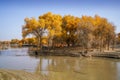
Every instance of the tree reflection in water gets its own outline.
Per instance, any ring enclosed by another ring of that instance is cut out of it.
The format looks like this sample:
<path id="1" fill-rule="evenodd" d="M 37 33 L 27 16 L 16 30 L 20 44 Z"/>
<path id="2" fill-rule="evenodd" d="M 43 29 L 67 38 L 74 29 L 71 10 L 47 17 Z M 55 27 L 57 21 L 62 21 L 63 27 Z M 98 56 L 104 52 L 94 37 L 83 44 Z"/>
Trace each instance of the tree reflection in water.
<path id="1" fill-rule="evenodd" d="M 117 72 L 117 64 L 116 60 L 112 59 L 96 58 L 87 58 L 65 57 L 40 57 L 40 63 L 39 63 L 37 68 L 36 71 L 37 74 L 44 75 L 49 79 L 47 80 L 104 80 L 102 79 L 107 80 L 118 80 L 120 75 L 120 73 Z"/>

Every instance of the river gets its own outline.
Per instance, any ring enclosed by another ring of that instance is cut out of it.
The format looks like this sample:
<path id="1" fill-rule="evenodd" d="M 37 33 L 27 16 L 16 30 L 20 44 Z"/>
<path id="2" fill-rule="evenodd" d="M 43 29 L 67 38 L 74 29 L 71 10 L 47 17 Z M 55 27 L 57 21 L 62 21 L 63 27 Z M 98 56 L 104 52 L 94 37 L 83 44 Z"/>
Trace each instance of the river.
<path id="1" fill-rule="evenodd" d="M 43 56 L 41 57 L 29 56 L 28 51 L 27 53 L 28 49 L 26 48 L 18 48 L 14 49 L 2 50 L 0 52 L 0 69 L 4 69 L 19 70 L 24 70 L 31 73 L 35 73 L 37 74 L 46 76 L 48 80 L 120 80 L 120 61 L 119 59 L 103 58 L 91 58 L 77 57 L 73 57 L 51 56 L 47 57 Z"/>

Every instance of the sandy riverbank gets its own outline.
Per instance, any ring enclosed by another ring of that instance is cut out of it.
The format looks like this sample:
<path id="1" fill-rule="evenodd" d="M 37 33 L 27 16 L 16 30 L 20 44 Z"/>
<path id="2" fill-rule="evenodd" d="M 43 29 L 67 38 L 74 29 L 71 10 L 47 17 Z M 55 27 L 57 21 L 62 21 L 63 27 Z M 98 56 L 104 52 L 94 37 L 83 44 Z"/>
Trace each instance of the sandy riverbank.
<path id="1" fill-rule="evenodd" d="M 42 52 L 39 50 L 32 50 L 28 51 L 31 52 L 28 54 L 32 55 L 45 56 L 65 56 L 80 57 L 82 56 L 87 57 L 93 57 L 91 56 L 96 57 L 102 57 L 111 58 L 120 59 L 120 47 L 116 47 L 114 50 L 110 49 L 111 50 L 105 50 L 101 52 L 97 49 L 92 50 L 94 49 L 92 49 L 86 52 L 86 51 L 85 49 L 84 53 L 80 47 L 71 47 L 67 48 L 57 48 L 49 50 L 43 50 Z"/>
<path id="2" fill-rule="evenodd" d="M 44 79 L 44 77 L 40 75 L 34 73 L 30 73 L 25 71 L 19 70 L 12 70 L 0 69 L 0 80 L 46 80 L 48 79 Z"/>

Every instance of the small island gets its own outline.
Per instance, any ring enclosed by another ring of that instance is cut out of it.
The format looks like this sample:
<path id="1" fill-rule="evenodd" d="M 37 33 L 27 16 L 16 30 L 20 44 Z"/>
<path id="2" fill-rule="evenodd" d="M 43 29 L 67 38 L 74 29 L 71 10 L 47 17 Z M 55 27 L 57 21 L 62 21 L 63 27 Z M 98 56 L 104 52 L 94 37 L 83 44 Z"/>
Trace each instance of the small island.
<path id="1" fill-rule="evenodd" d="M 114 49 L 116 45 L 116 40 L 119 35 L 117 37 L 115 31 L 115 26 L 114 24 L 109 22 L 106 18 L 101 17 L 97 15 L 93 16 L 95 17 L 88 16 L 76 17 L 77 16 L 67 15 L 63 16 L 63 17 L 59 14 L 54 14 L 50 12 L 48 12 L 38 17 L 38 20 L 34 18 L 25 18 L 25 23 L 22 28 L 22 32 L 23 40 L 25 40 L 27 35 L 29 35 L 34 36 L 30 39 L 33 39 L 32 43 L 29 43 L 37 46 L 29 49 L 30 56 L 31 55 L 38 55 L 43 56 L 41 55 L 48 56 L 75 56 L 79 57 L 80 56 L 91 57 L 91 56 L 115 58 L 120 58 L 120 56 L 118 52 Z"/>

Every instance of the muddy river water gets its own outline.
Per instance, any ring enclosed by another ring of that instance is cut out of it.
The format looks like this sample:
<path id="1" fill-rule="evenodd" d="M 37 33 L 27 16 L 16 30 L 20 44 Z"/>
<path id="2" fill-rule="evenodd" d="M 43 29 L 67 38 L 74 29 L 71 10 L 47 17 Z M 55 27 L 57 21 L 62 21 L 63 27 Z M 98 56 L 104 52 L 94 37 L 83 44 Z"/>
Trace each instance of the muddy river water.
<path id="1" fill-rule="evenodd" d="M 36 74 L 40 75 L 44 75 L 49 80 L 120 80 L 120 61 L 119 59 L 103 58 L 90 58 L 78 57 L 74 57 L 56 56 L 48 56 L 50 57 L 43 56 L 41 57 L 29 56 L 27 48 L 17 48 L 15 49 L 1 50 L 0 53 L 0 69 L 20 70 L 26 71 L 27 72 Z"/>

